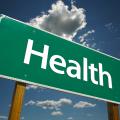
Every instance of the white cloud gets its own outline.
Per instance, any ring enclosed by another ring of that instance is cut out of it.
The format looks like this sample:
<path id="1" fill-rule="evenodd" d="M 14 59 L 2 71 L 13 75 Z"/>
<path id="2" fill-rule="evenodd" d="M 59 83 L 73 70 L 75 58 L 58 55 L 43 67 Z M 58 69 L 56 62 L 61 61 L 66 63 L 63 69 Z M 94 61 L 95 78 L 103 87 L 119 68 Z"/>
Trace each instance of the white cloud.
<path id="1" fill-rule="evenodd" d="M 6 116 L 0 116 L 0 120 L 7 120 L 9 118 Z"/>
<path id="2" fill-rule="evenodd" d="M 28 90 L 33 89 L 35 90 L 38 89 L 38 86 L 32 85 L 27 85 L 26 89 Z"/>
<path id="3" fill-rule="evenodd" d="M 69 99 L 65 98 L 62 98 L 57 101 L 53 100 L 37 101 L 32 101 L 32 100 L 26 103 L 25 106 L 31 105 L 35 105 L 36 107 L 40 107 L 44 109 L 49 109 L 54 110 L 52 109 L 59 110 L 61 106 L 62 107 L 64 105 L 71 105 L 72 103 L 73 102 Z"/>
<path id="4" fill-rule="evenodd" d="M 52 4 L 51 9 L 49 9 L 47 13 L 43 12 L 38 16 L 30 20 L 29 24 L 30 24 L 35 27 L 42 29 L 43 29 L 50 32 L 58 35 L 69 40 L 73 40 L 73 39 L 79 31 L 86 27 L 87 22 L 86 21 L 85 9 L 76 7 L 74 4 L 75 1 L 73 0 L 71 0 L 71 6 L 65 5 L 63 1 L 62 0 L 58 0 L 57 2 Z M 88 42 L 94 40 L 94 37 L 90 38 L 91 37 L 90 35 L 96 31 L 94 30 L 89 30 L 89 31 L 85 33 L 79 37 L 80 41 L 80 43 L 88 47 L 89 47 L 99 50 L 96 47 L 96 43 Z"/>
<path id="5" fill-rule="evenodd" d="M 35 27 L 40 28 L 53 33 L 63 37 L 67 39 L 72 40 L 72 38 L 76 35 L 78 31 L 84 28 L 85 28 L 85 27 L 87 23 L 86 24 L 86 19 L 85 10 L 82 8 L 78 8 L 74 5 L 71 2 L 71 9 L 60 0 L 58 1 L 54 4 L 52 4 L 52 7 L 49 11 L 48 9 L 48 13 L 44 13 L 40 16 L 38 16 L 30 21 L 30 24 Z"/>
<path id="6" fill-rule="evenodd" d="M 110 30 L 113 30 L 114 26 L 113 27 L 113 23 L 107 23 L 109 24 L 105 24 L 105 26 L 108 30 L 112 31 Z"/>
<path id="7" fill-rule="evenodd" d="M 89 102 L 81 101 L 80 101 L 74 104 L 75 105 L 71 104 L 74 102 L 70 99 L 66 98 L 62 98 L 58 100 L 51 100 L 37 101 L 32 101 L 34 100 L 29 101 L 24 105 L 27 106 L 32 106 L 39 107 L 43 109 L 52 111 L 51 114 L 53 116 L 59 116 L 63 115 L 63 112 L 61 112 L 62 109 L 61 108 L 66 106 L 68 105 L 72 107 L 74 111 L 74 109 L 92 108 L 96 106 L 97 105 Z M 71 117 L 65 118 L 68 120 L 73 120 L 73 119 L 72 115 Z M 87 116 L 92 116 L 88 114 Z"/>
<path id="8" fill-rule="evenodd" d="M 25 104 L 25 106 L 34 105 L 35 105 L 35 102 L 32 100 L 31 100 Z"/>
<path id="9" fill-rule="evenodd" d="M 97 43 L 93 42 L 94 41 L 94 37 L 89 36 L 94 33 L 95 33 L 95 30 L 91 29 L 93 30 L 90 30 L 83 34 L 84 35 L 79 36 L 79 40 L 82 45 L 92 48 L 96 49 L 96 44 Z M 90 44 L 90 42 L 91 42 L 91 43 Z"/>
<path id="10" fill-rule="evenodd" d="M 71 105 L 72 104 L 72 100 L 65 98 L 61 98 L 58 102 L 61 104 L 67 104 Z"/>
<path id="11" fill-rule="evenodd" d="M 73 106 L 73 107 L 78 109 L 81 108 L 88 108 L 91 107 L 89 108 L 94 107 L 97 105 L 95 104 L 90 103 L 88 102 L 80 101 Z"/>
<path id="12" fill-rule="evenodd" d="M 95 33 L 95 30 L 91 30 L 81 36 L 79 37 L 80 41 L 80 43 L 84 43 L 86 40 L 86 39 L 90 34 Z"/>
<path id="13" fill-rule="evenodd" d="M 89 113 L 87 115 L 88 117 L 92 117 L 93 115 Z"/>
<path id="14" fill-rule="evenodd" d="M 72 100 L 66 98 L 62 98 L 58 100 L 49 100 L 39 101 L 35 101 L 31 100 L 26 103 L 25 106 L 32 106 L 41 107 L 43 109 L 58 110 L 60 110 L 62 106 L 68 105 L 72 105 Z M 89 108 L 97 106 L 95 105 L 97 104 L 93 104 L 88 102 L 82 101 L 80 101 L 76 103 L 73 105 L 73 108 L 78 108 L 76 109 L 83 108 Z"/>
<path id="15" fill-rule="evenodd" d="M 61 106 L 65 105 L 69 105 L 73 103 L 72 102 L 70 99 L 62 98 L 63 99 L 59 99 L 58 101 L 53 100 L 39 101 L 36 102 L 36 106 L 42 107 L 44 109 L 54 109 L 59 110 Z"/>
<path id="16" fill-rule="evenodd" d="M 60 116 L 64 114 L 60 111 L 54 111 L 50 114 L 53 116 Z"/>
<path id="17" fill-rule="evenodd" d="M 67 120 L 73 120 L 73 117 L 68 117 Z"/>
<path id="18" fill-rule="evenodd" d="M 119 32 L 119 25 L 115 25 L 115 24 L 111 22 L 106 24 L 105 23 L 105 28 L 110 32 L 114 33 Z"/>
<path id="19" fill-rule="evenodd" d="M 40 91 L 40 89 L 43 90 L 47 88 L 45 88 L 40 86 L 32 85 L 27 85 L 26 90 L 33 90 L 31 89 L 35 90 L 39 89 Z"/>
<path id="20" fill-rule="evenodd" d="M 22 117 L 21 116 L 21 120 L 24 120 L 26 118 Z"/>

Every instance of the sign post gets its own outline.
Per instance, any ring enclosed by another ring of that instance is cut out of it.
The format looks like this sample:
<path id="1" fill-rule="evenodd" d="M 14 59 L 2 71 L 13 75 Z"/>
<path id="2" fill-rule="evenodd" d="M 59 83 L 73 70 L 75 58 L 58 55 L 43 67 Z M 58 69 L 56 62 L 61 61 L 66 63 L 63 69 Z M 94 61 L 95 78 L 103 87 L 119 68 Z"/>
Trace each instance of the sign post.
<path id="1" fill-rule="evenodd" d="M 16 82 L 16 83 L 13 94 L 12 102 L 9 114 L 8 120 L 20 120 L 20 115 L 22 107 L 23 99 L 25 91 L 26 85 L 25 83 Z"/>
<path id="2" fill-rule="evenodd" d="M 119 117 L 119 108 L 118 104 L 110 103 L 108 101 L 107 105 L 108 113 L 108 119 L 111 120 L 120 120 Z"/>

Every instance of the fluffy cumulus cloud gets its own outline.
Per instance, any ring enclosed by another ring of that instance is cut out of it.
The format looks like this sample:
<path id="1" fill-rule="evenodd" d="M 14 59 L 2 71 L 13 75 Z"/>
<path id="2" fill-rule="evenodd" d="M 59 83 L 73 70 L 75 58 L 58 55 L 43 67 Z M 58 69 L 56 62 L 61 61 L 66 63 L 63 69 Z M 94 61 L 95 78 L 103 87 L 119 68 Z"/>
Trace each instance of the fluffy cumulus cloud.
<path id="1" fill-rule="evenodd" d="M 60 111 L 54 111 L 50 114 L 53 116 L 60 116 L 64 114 Z"/>
<path id="2" fill-rule="evenodd" d="M 97 106 L 95 105 L 97 104 L 93 104 L 88 102 L 82 101 L 80 101 L 73 106 L 73 107 L 78 109 L 83 108 L 89 108 Z"/>
<path id="3" fill-rule="evenodd" d="M 39 16 L 38 16 L 30 21 L 30 24 L 35 27 L 40 28 L 53 33 L 63 37 L 67 39 L 72 40 L 75 35 L 76 35 L 78 31 L 84 28 L 85 28 L 86 24 L 87 24 L 86 21 L 85 10 L 82 8 L 77 8 L 75 5 L 71 4 L 71 8 L 70 8 L 66 5 L 60 0 L 58 1 L 54 4 L 52 4 L 52 6 L 50 10 L 49 9 L 47 14 L 43 13 L 43 15 Z"/>
<path id="4" fill-rule="evenodd" d="M 57 101 L 53 100 L 37 101 L 32 101 L 32 100 L 27 102 L 25 105 L 25 106 L 34 105 L 37 107 L 40 107 L 44 109 L 58 110 L 60 110 L 61 107 L 65 105 L 71 105 L 72 103 L 73 102 L 69 99 L 65 98 L 63 98 L 59 99 L 58 101 L 56 100 Z"/>

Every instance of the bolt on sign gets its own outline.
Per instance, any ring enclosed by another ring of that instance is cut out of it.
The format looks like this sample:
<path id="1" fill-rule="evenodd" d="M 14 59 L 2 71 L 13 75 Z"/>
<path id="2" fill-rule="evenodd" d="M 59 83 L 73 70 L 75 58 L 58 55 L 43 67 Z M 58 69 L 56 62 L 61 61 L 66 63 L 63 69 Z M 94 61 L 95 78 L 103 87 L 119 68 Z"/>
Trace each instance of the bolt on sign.
<path id="1" fill-rule="evenodd" d="M 6 78 L 22 82 L 38 85 L 68 92 L 80 95 L 86 96 L 116 103 L 120 104 L 120 60 L 110 56 L 94 50 L 64 39 L 56 35 L 50 33 L 43 30 L 38 29 L 19 21 L 11 18 L 1 14 L 0 19 L 0 77 Z"/>

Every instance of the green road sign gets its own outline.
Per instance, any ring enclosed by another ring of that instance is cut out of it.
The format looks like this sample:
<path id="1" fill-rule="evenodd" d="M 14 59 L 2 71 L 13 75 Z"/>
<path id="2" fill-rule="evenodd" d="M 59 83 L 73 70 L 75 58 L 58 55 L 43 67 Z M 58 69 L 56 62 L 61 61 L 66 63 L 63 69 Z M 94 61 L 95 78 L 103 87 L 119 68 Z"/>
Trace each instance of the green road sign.
<path id="1" fill-rule="evenodd" d="M 18 81 L 40 85 L 72 93 L 86 96 L 101 99 L 106 101 L 110 101 L 114 103 L 120 103 L 120 60 L 104 54 L 69 41 L 57 36 L 42 30 L 37 29 L 24 23 L 18 21 L 6 16 L 1 15 L 0 20 L 0 77 L 6 78 Z"/>

